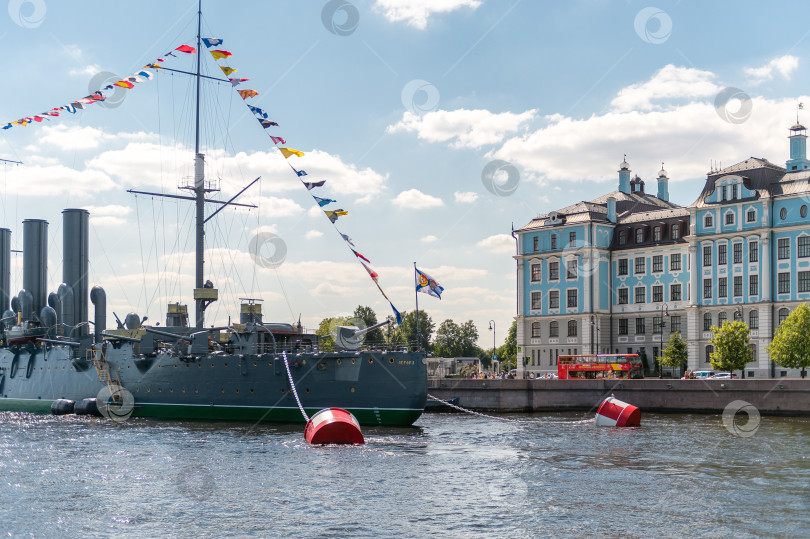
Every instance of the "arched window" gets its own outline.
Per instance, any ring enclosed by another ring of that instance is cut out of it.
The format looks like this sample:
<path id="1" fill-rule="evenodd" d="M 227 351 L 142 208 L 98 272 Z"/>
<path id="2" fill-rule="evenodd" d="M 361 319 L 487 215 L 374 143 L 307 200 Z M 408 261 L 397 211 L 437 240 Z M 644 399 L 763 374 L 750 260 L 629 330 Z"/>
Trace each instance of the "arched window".
<path id="1" fill-rule="evenodd" d="M 568 323 L 568 336 L 571 337 L 576 337 L 577 335 L 577 321 L 575 320 L 570 320 Z"/>
<path id="2" fill-rule="evenodd" d="M 708 363 L 710 362 L 711 355 L 713 352 L 713 346 L 711 345 L 707 345 L 705 349 L 705 362 Z"/>
<path id="3" fill-rule="evenodd" d="M 711 330 L 712 322 L 712 314 L 710 313 L 706 313 L 705 312 L 703 321 L 704 319 L 703 327 L 704 331 L 709 331 Z"/>
<path id="4" fill-rule="evenodd" d="M 723 323 L 727 321 L 727 313 L 725 312 L 720 312 L 718 316 L 718 327 L 722 327 Z"/>
<path id="5" fill-rule="evenodd" d="M 778 324 L 780 324 L 788 317 L 789 313 L 789 309 L 787 308 L 781 308 L 778 312 Z"/>
<path id="6" fill-rule="evenodd" d="M 642 243 L 644 240 L 644 229 L 642 228 L 637 228 L 635 232 L 635 242 L 638 243 Z"/>
<path id="7" fill-rule="evenodd" d="M 539 322 L 533 322 L 531 327 L 532 331 L 532 338 L 540 338 L 541 336 L 541 326 Z"/>
<path id="8" fill-rule="evenodd" d="M 559 337 L 559 323 L 556 321 L 552 321 L 550 324 L 550 330 L 549 337 Z"/>
<path id="9" fill-rule="evenodd" d="M 749 312 L 749 324 L 748 322 L 749 329 L 758 329 L 759 316 L 758 315 L 758 310 L 753 310 Z"/>

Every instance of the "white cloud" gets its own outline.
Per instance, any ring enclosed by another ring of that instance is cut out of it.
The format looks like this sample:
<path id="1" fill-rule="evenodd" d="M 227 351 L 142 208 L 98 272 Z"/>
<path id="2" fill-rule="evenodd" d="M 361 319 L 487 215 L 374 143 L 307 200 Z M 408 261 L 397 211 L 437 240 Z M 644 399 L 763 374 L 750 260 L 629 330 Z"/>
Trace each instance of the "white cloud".
<path id="1" fill-rule="evenodd" d="M 8 169 L 6 180 L 6 188 L 8 192 L 24 196 L 59 196 L 81 192 L 91 193 L 110 190 L 118 187 L 114 181 L 103 171 L 89 169 L 79 170 L 60 165 L 30 166 L 16 167 Z"/>
<path id="2" fill-rule="evenodd" d="M 452 140 L 451 147 L 458 148 L 477 148 L 502 142 L 507 134 L 515 132 L 525 123 L 535 118 L 537 110 L 533 109 L 518 114 L 509 112 L 497 113 L 479 109 L 473 110 L 460 109 L 452 111 L 438 110 L 421 116 L 408 111 L 404 112 L 402 118 L 398 123 L 387 127 L 387 133 L 406 132 L 416 132 L 419 138 L 432 142 L 444 142 Z"/>
<path id="3" fill-rule="evenodd" d="M 380 12 L 391 22 L 405 21 L 410 26 L 420 29 L 424 29 L 430 16 L 437 13 L 447 13 L 465 7 L 475 10 L 482 4 L 481 0 L 376 0 L 374 7 L 376 11 Z"/>
<path id="4" fill-rule="evenodd" d="M 478 198 L 478 194 L 474 192 L 454 192 L 455 201 L 458 203 L 471 203 L 475 202 Z"/>
<path id="5" fill-rule="evenodd" d="M 257 205 L 259 210 L 264 215 L 271 215 L 274 217 L 285 217 L 298 215 L 304 212 L 304 208 L 291 199 L 287 198 L 282 198 L 270 196 L 265 196 L 257 199 L 252 199 Z"/>
<path id="6" fill-rule="evenodd" d="M 314 239 L 319 238 L 323 236 L 323 232 L 313 229 L 308 231 L 305 235 L 306 240 L 307 239 Z"/>
<path id="7" fill-rule="evenodd" d="M 105 216 L 112 216 L 121 218 L 133 212 L 132 207 L 115 204 L 110 204 L 102 206 L 87 205 L 83 206 L 90 213 L 92 219 L 94 215 L 98 217 Z"/>
<path id="8" fill-rule="evenodd" d="M 90 64 L 80 68 L 76 69 L 72 69 L 69 71 L 69 75 L 74 76 L 93 76 L 101 71 L 101 67 L 96 64 Z"/>
<path id="9" fill-rule="evenodd" d="M 496 235 L 490 236 L 476 243 L 476 246 L 497 254 L 506 254 L 515 252 L 515 240 L 508 234 L 498 234 Z"/>
<path id="10" fill-rule="evenodd" d="M 660 69 L 646 82 L 634 84 L 620 90 L 618 96 L 612 100 L 611 105 L 615 111 L 624 112 L 635 110 L 654 110 L 662 108 L 660 104 L 654 104 L 653 101 L 678 99 L 683 100 L 690 100 L 712 96 L 718 93 L 722 89 L 711 81 L 715 76 L 712 72 L 692 68 L 680 67 L 669 64 Z"/>
<path id="11" fill-rule="evenodd" d="M 395 206 L 406 209 L 425 209 L 444 206 L 444 202 L 439 198 L 425 194 L 416 189 L 410 189 L 399 193 L 392 201 Z"/>
<path id="12" fill-rule="evenodd" d="M 799 59 L 791 55 L 785 55 L 773 59 L 765 65 L 755 68 L 745 68 L 744 71 L 749 78 L 749 82 L 755 85 L 773 79 L 774 72 L 778 72 L 782 77 L 789 80 L 792 72 L 798 68 Z"/>
<path id="13" fill-rule="evenodd" d="M 426 243 L 432 243 L 437 241 L 438 239 L 436 236 L 432 235 L 428 235 L 426 236 L 421 238 L 420 241 Z"/>

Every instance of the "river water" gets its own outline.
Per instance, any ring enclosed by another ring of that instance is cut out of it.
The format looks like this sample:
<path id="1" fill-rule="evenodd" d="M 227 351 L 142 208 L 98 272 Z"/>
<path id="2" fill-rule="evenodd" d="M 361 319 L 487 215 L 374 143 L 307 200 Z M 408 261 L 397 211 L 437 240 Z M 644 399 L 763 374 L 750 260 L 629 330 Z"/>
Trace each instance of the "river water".
<path id="1" fill-rule="evenodd" d="M 719 415 L 644 415 L 641 428 L 614 429 L 594 426 L 592 414 L 578 413 L 506 416 L 510 421 L 460 414 L 425 414 L 414 428 L 365 428 L 366 446 L 310 447 L 302 439 L 303 426 L 216 424 L 131 419 L 122 423 L 84 417 L 0 413 L 0 533 L 14 537 L 247 537 L 676 537 L 702 535 L 721 537 L 810 536 L 810 418 L 765 418 L 743 430 L 725 428 Z"/>

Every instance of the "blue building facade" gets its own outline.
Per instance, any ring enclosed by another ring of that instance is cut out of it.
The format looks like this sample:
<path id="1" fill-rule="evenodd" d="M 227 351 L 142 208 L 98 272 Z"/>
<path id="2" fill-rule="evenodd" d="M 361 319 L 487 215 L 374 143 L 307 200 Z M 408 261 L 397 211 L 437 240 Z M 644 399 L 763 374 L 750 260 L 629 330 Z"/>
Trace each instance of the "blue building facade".
<path id="1" fill-rule="evenodd" d="M 709 172 L 703 189 L 694 204 L 684 207 L 669 202 L 668 173 L 662 168 L 658 173 L 656 195 L 645 193 L 645 182 L 632 174 L 627 160 L 620 164 L 617 190 L 590 201 L 584 201 L 537 217 L 514 233 L 518 239 L 517 270 L 518 299 L 517 336 L 519 368 L 539 373 L 555 372 L 558 355 L 604 353 L 642 353 L 651 364 L 673 332 L 680 332 L 689 345 L 689 369 L 709 369 L 711 327 L 732 319 L 744 319 L 751 331 L 753 358 L 744 371 L 748 378 L 791 376 L 797 374 L 772 364 L 765 348 L 770 343 L 776 327 L 798 303 L 810 301 L 810 162 L 806 154 L 806 128 L 798 123 L 789 129 L 789 157 L 784 168 L 754 156 L 727 168 Z"/>

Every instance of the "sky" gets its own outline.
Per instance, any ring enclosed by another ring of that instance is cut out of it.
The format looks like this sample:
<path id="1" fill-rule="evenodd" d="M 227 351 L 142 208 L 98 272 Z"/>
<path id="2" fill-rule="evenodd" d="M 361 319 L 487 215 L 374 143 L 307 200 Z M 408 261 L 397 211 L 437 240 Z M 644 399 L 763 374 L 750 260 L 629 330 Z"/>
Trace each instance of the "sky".
<path id="1" fill-rule="evenodd" d="M 228 83 L 204 85 L 201 143 L 209 178 L 222 190 L 211 196 L 225 201 L 258 176 L 262 178 L 237 200 L 258 207 L 224 209 L 206 227 L 206 276 L 219 288 L 221 300 L 210 307 L 206 323 L 219 325 L 238 315 L 239 298 L 262 298 L 266 320 L 301 323 L 315 329 L 322 318 L 348 314 L 359 304 L 371 306 L 381 318 L 392 312 L 361 265 L 287 165 L 308 171 L 308 179 L 327 182 L 313 194 L 338 201 L 327 208 L 349 211 L 336 222 L 379 275 L 380 284 L 400 312 L 414 309 L 414 263 L 446 288 L 440 300 L 420 293 L 419 304 L 437 324 L 446 319 L 475 322 L 481 346 L 501 345 L 516 313 L 515 243 L 510 233 L 541 214 L 615 190 L 623 155 L 652 192 L 662 162 L 670 176 L 670 200 L 686 206 L 696 200 L 711 164 L 727 166 L 756 155 L 783 166 L 788 156 L 788 129 L 797 118 L 810 122 L 798 103 L 805 102 L 810 73 L 810 42 L 805 3 L 634 1 L 355 0 L 203 2 L 203 37 L 220 38 L 232 57 L 218 63 L 239 69 L 232 75 L 251 79 L 239 86 L 260 92 L 247 102 L 263 109 L 280 125 L 264 131 Z M 0 225 L 11 229 L 14 249 L 22 248 L 22 219 L 49 220 L 49 291 L 61 282 L 61 209 L 80 207 L 91 211 L 90 282 L 106 288 L 109 308 L 122 318 L 130 311 L 164 324 L 167 302 L 193 303 L 193 217 L 190 202 L 129 194 L 128 189 L 184 194 L 177 189 L 193 175 L 194 87 L 189 77 L 164 71 L 129 90 L 118 89 L 104 105 L 1 131 L 0 157 L 24 163 L 3 165 L 0 181 Z M 197 0 L 103 3 L 84 1 L 10 0 L 7 13 L 0 12 L 0 37 L 7 74 L 0 88 L 0 123 L 9 122 L 62 106 L 133 73 L 181 44 L 195 45 Z M 283 136 L 287 146 L 306 153 L 286 161 L 267 136 Z M 12 255 L 12 295 L 22 287 L 21 254 Z M 197 56 L 178 53 L 165 66 L 191 70 Z M 201 57 L 203 73 L 223 78 L 204 46 Z"/>

